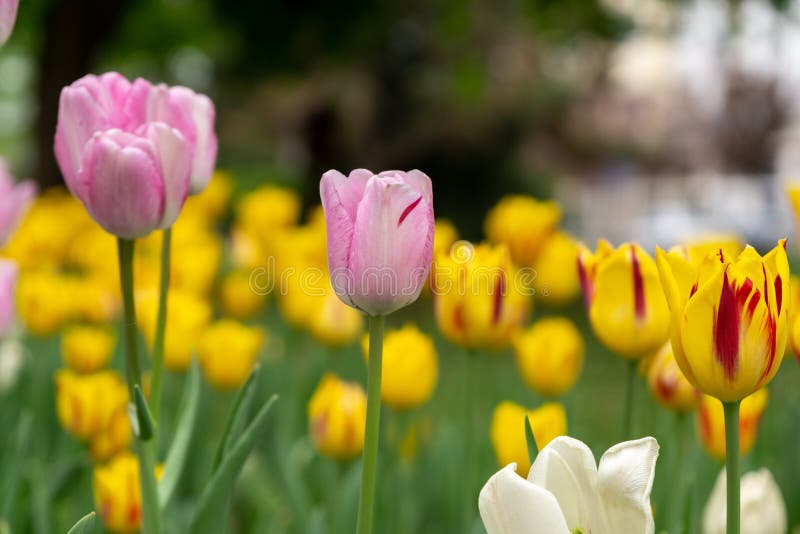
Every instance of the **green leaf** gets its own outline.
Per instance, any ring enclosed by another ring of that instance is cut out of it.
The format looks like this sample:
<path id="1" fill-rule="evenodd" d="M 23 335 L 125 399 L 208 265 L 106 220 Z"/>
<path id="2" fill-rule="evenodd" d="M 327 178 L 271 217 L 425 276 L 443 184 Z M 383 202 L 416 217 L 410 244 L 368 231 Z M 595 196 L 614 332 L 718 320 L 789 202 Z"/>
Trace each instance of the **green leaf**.
<path id="1" fill-rule="evenodd" d="M 524 425 L 525 425 L 525 433 L 529 461 L 532 466 L 538 454 L 538 449 L 537 445 L 532 429 L 529 418 L 526 414 Z"/>
<path id="2" fill-rule="evenodd" d="M 28 409 L 24 409 L 21 413 L 15 432 L 17 437 L 13 452 L 4 459 L 9 463 L 3 469 L 3 485 L 0 494 L 0 518 L 10 519 L 18 494 L 22 467 L 24 463 L 16 460 L 25 457 L 31 446 L 31 440 L 33 425 L 33 413 Z"/>
<path id="3" fill-rule="evenodd" d="M 94 532 L 94 525 L 96 516 L 96 512 L 90 512 L 78 521 L 68 532 L 68 534 L 90 534 Z"/>
<path id="4" fill-rule="evenodd" d="M 226 516 L 224 510 L 237 478 L 258 437 L 265 425 L 271 407 L 277 399 L 277 395 L 273 395 L 262 407 L 227 454 L 225 455 L 199 499 L 188 531 L 194 534 L 214 534 L 225 531 L 224 525 Z"/>
<path id="5" fill-rule="evenodd" d="M 234 442 L 245 426 L 256 388 L 255 387 L 260 371 L 260 365 L 256 365 L 250 375 L 247 381 L 241 389 L 237 398 L 231 415 L 226 424 L 226 427 L 219 445 L 212 464 L 212 471 L 216 471 L 225 455 L 229 452 Z"/>
<path id="6" fill-rule="evenodd" d="M 190 369 L 181 402 L 177 426 L 164 466 L 163 474 L 158 485 L 158 491 L 159 503 L 162 509 L 166 507 L 174 493 L 183 471 L 188 455 L 196 423 L 198 418 L 201 388 L 199 368 L 195 360 Z"/>

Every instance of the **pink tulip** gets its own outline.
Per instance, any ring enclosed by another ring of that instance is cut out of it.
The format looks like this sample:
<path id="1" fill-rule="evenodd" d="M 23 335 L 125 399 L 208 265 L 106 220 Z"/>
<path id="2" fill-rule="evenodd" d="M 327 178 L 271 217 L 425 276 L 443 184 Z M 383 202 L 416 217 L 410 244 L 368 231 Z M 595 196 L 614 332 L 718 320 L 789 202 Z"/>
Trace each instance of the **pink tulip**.
<path id="1" fill-rule="evenodd" d="M 17 266 L 14 262 L 7 260 L 0 260 L 0 338 L 8 335 L 13 327 L 15 316 L 15 291 L 18 274 L 18 270 Z"/>
<path id="2" fill-rule="evenodd" d="M 0 246 L 4 245 L 36 196 L 36 185 L 31 181 L 24 181 L 16 185 L 14 179 L 10 174 L 4 160 L 0 157 Z"/>
<path id="3" fill-rule="evenodd" d="M 156 229 L 168 228 L 174 223 L 188 194 L 191 162 L 184 138 L 180 132 L 162 123 L 151 123 L 130 134 L 117 128 L 95 133 L 84 148 L 79 173 L 72 191 L 84 204 L 92 217 L 107 231 L 119 237 L 131 239 L 143 236 Z"/>
<path id="4" fill-rule="evenodd" d="M 206 187 L 213 173 L 216 161 L 217 149 L 217 139 L 214 131 L 215 109 L 212 101 L 206 96 L 195 92 L 185 87 L 169 87 L 163 84 L 155 85 L 146 80 L 139 78 L 133 84 L 127 108 L 130 114 L 142 122 L 161 121 L 179 130 L 183 134 L 192 153 L 192 171 L 190 193 L 195 194 L 202 192 Z"/>
<path id="5" fill-rule="evenodd" d="M 422 171 L 385 171 L 376 175 L 366 169 L 353 170 L 347 177 L 335 170 L 328 171 L 322 177 L 320 189 L 327 226 L 328 256 L 333 288 L 342 301 L 371 315 L 385 315 L 416 301 L 426 280 L 432 257 L 434 222 L 431 181 Z"/>
<path id="6" fill-rule="evenodd" d="M 4 45 L 11 35 L 15 23 L 18 6 L 18 0 L 0 0 L 0 46 Z"/>

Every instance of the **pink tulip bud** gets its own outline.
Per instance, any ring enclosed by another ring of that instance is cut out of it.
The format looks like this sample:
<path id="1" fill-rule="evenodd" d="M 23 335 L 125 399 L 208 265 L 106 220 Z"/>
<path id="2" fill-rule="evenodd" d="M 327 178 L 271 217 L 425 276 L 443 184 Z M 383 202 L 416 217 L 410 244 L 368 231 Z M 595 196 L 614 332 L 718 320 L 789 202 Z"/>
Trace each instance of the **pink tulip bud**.
<path id="1" fill-rule="evenodd" d="M 30 180 L 16 184 L 9 172 L 3 159 L 0 157 L 0 246 L 4 245 L 7 240 L 15 229 L 18 223 L 36 196 L 36 185 Z"/>
<path id="2" fill-rule="evenodd" d="M 191 163 L 185 140 L 180 132 L 162 123 L 150 123 L 139 128 L 136 133 L 113 129 L 95 133 L 84 148 L 79 171 L 73 192 L 84 204 L 92 217 L 107 231 L 117 236 L 130 239 L 143 236 L 156 229 L 168 228 L 175 221 L 188 194 Z"/>
<path id="3" fill-rule="evenodd" d="M 215 111 L 214 104 L 208 97 L 181 86 L 169 87 L 165 84 L 153 85 L 149 81 L 139 78 L 133 84 L 127 109 L 129 113 L 143 123 L 154 121 L 163 122 L 178 130 L 183 134 L 192 155 L 192 168 L 190 194 L 196 194 L 202 192 L 209 182 L 215 167 L 217 152 L 217 138 L 214 131 Z"/>
<path id="4" fill-rule="evenodd" d="M 15 318 L 15 292 L 18 274 L 18 270 L 17 266 L 14 262 L 7 260 L 0 260 L 0 338 L 9 334 L 13 326 Z"/>
<path id="5" fill-rule="evenodd" d="M 426 280 L 432 257 L 434 222 L 431 182 L 427 175 L 419 171 L 385 171 L 376 175 L 366 169 L 353 170 L 347 177 L 335 170 L 327 171 L 322 178 L 320 187 L 322 203 L 326 216 L 329 266 L 333 288 L 342 301 L 371 315 L 385 315 L 416 301 Z"/>
<path id="6" fill-rule="evenodd" d="M 4 45 L 11 35 L 15 23 L 18 6 L 18 0 L 0 0 L 0 46 Z"/>

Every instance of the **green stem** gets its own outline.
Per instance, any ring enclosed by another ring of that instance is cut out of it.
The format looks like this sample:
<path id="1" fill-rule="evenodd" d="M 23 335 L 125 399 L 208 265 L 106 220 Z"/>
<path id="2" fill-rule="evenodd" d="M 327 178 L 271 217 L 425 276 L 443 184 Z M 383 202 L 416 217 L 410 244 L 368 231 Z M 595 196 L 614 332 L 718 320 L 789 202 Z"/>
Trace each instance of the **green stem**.
<path id="1" fill-rule="evenodd" d="M 635 387 L 637 367 L 637 360 L 628 360 L 628 372 L 626 388 L 624 411 L 623 430 L 622 441 L 631 439 L 632 435 L 633 413 L 633 409 L 635 393 Z"/>
<path id="2" fill-rule="evenodd" d="M 382 351 L 383 341 L 384 316 L 369 316 L 369 350 L 366 423 L 361 485 L 357 526 L 356 534 L 370 534 L 372 529 L 375 495 L 375 488 L 380 420 Z"/>
<path id="3" fill-rule="evenodd" d="M 154 421 L 158 421 L 161 396 L 161 390 L 164 354 L 165 333 L 166 329 L 168 290 L 170 278 L 171 234 L 171 227 L 163 230 L 161 256 L 158 312 L 152 358 L 152 376 L 150 398 L 150 406 Z"/>
<path id="4" fill-rule="evenodd" d="M 474 350 L 469 350 L 462 356 L 463 396 L 463 425 L 464 459 L 463 472 L 464 476 L 463 487 L 463 532 L 467 533 L 471 531 L 473 517 L 475 506 L 472 487 L 474 478 L 473 473 L 474 454 L 473 439 L 473 404 L 470 400 L 474 397 L 471 390 L 472 386 L 472 368 L 474 357 Z"/>
<path id="5" fill-rule="evenodd" d="M 740 447 L 739 442 L 739 415 L 740 401 L 733 402 L 723 402 L 726 440 L 726 467 L 727 489 L 727 534 L 740 534 L 740 489 L 739 466 Z"/>
<path id="6" fill-rule="evenodd" d="M 138 359 L 138 344 L 133 286 L 133 267 L 134 241 L 125 239 L 119 237 L 118 244 L 120 278 L 123 301 L 125 341 L 126 376 L 131 401 L 134 397 L 134 385 L 141 385 L 141 375 Z M 155 455 L 153 451 L 154 440 L 146 441 L 136 440 L 136 450 L 139 461 L 141 486 L 142 518 L 142 533 L 147 534 L 157 534 L 161 533 L 155 474 Z"/>

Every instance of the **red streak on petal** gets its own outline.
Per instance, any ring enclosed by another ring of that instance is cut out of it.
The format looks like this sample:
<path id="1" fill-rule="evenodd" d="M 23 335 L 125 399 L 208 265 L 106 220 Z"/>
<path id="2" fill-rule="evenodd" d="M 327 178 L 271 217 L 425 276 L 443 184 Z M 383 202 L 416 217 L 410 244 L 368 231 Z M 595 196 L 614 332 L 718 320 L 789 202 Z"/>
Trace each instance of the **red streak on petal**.
<path id="1" fill-rule="evenodd" d="M 501 272 L 494 289 L 493 300 L 493 304 L 492 325 L 497 325 L 501 317 L 502 313 L 503 299 L 505 291 L 505 273 Z"/>
<path id="2" fill-rule="evenodd" d="M 746 301 L 753 289 L 753 282 L 748 277 L 742 285 L 737 288 L 736 293 L 736 297 L 737 303 L 740 308 L 744 308 Z"/>
<path id="3" fill-rule="evenodd" d="M 777 314 L 780 315 L 782 303 L 782 281 L 780 275 L 777 275 L 774 282 L 774 286 L 776 295 L 776 306 Z"/>
<path id="4" fill-rule="evenodd" d="M 400 226 L 406 218 L 417 206 L 422 200 L 422 196 L 421 196 L 406 207 L 400 216 L 398 223 L 398 226 Z"/>
<path id="5" fill-rule="evenodd" d="M 740 314 L 740 309 L 737 301 L 735 289 L 728 279 L 726 270 L 723 275 L 723 281 L 717 313 L 713 324 L 715 355 L 722 368 L 727 379 L 731 380 L 735 377 L 739 362 Z"/>
<path id="6" fill-rule="evenodd" d="M 455 327 L 458 331 L 464 331 L 464 323 L 462 305 L 458 305 L 455 309 L 453 315 L 453 323 Z"/>
<path id="7" fill-rule="evenodd" d="M 759 388 L 770 372 L 775 360 L 777 345 L 777 321 L 775 316 L 774 316 L 768 311 L 765 327 L 768 346 L 768 351 L 767 360 L 762 374 L 759 381 Z"/>
<path id="8" fill-rule="evenodd" d="M 760 302 L 761 293 L 757 289 L 751 297 L 748 303 L 747 310 L 748 319 L 752 320 L 752 318 L 759 302 Z"/>
<path id="9" fill-rule="evenodd" d="M 692 287 L 690 293 L 690 298 L 695 294 L 698 288 L 698 282 L 695 282 Z"/>
<path id="10" fill-rule="evenodd" d="M 762 270 L 764 278 L 764 292 L 763 290 L 766 305 L 769 307 L 769 300 L 768 283 L 768 279 L 767 274 L 765 268 L 765 267 L 762 263 Z"/>
<path id="11" fill-rule="evenodd" d="M 701 406 L 698 411 L 699 421 L 699 428 L 701 435 L 702 440 L 706 443 L 710 442 L 711 434 L 711 424 L 710 417 L 708 411 L 705 406 Z"/>
<path id="12" fill-rule="evenodd" d="M 641 269 L 638 258 L 636 254 L 634 246 L 631 246 L 631 256 L 634 291 L 634 306 L 635 316 L 640 320 L 644 319 L 646 312 L 645 297 Z"/>
<path id="13" fill-rule="evenodd" d="M 657 377 L 656 384 L 656 391 L 659 397 L 667 401 L 669 401 L 674 395 L 678 384 L 677 380 L 674 376 L 668 377 L 662 375 Z"/>
<path id="14" fill-rule="evenodd" d="M 583 294 L 584 302 L 587 312 L 590 308 L 592 299 L 593 285 L 587 274 L 584 266 L 579 257 L 577 260 L 577 266 L 581 288 Z"/>

